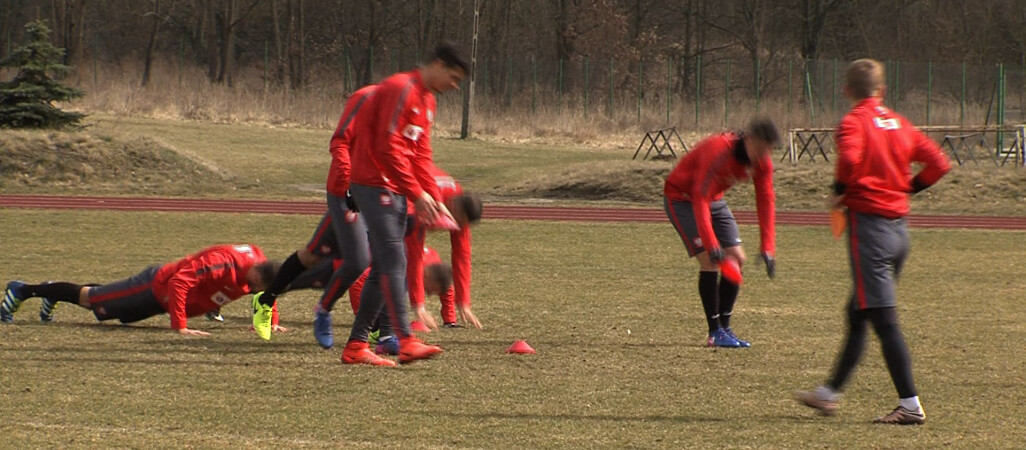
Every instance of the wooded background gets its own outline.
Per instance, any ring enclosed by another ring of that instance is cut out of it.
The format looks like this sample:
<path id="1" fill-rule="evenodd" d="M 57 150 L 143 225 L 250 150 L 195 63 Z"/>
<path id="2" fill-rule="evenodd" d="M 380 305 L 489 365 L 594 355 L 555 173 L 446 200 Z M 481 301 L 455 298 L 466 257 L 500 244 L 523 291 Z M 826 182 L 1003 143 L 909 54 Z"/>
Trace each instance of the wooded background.
<path id="1" fill-rule="evenodd" d="M 1012 111 L 1002 121 L 1021 121 L 1026 86 L 1026 1 L 1015 0 L 397 0 L 0 0 L 0 51 L 4 56 L 23 39 L 23 24 L 38 17 L 48 21 L 54 30 L 54 43 L 66 49 L 66 63 L 75 66 L 80 74 L 100 66 L 119 67 L 141 87 L 151 83 L 157 62 L 181 71 L 201 67 L 209 83 L 230 86 L 247 80 L 263 88 L 296 91 L 327 83 L 346 93 L 395 71 L 412 67 L 442 38 L 457 42 L 469 54 L 475 6 L 480 14 L 476 87 L 477 107 L 543 108 L 610 115 L 616 110 L 656 112 L 668 122 L 698 121 L 700 114 L 722 116 L 725 124 L 732 108 L 759 109 L 768 99 L 784 99 L 812 125 L 833 120 L 847 105 L 838 98 L 837 80 L 848 60 L 869 56 L 888 63 L 891 101 L 915 105 L 914 120 L 957 122 L 958 111 L 941 118 L 930 118 L 931 103 L 988 105 L 986 116 L 973 121 L 995 123 L 991 110 L 999 105 Z"/>

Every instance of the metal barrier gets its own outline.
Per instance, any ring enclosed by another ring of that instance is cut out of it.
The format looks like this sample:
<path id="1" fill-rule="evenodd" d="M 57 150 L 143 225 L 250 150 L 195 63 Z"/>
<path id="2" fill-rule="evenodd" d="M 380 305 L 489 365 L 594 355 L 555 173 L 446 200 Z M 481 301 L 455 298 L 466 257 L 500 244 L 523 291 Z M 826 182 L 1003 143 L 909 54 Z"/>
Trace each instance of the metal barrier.
<path id="1" fill-rule="evenodd" d="M 995 166 L 1005 166 L 1010 162 L 1016 167 L 1026 167 L 1026 124 L 1021 125 L 989 126 L 924 126 L 918 128 L 932 137 L 945 152 L 960 165 L 965 165 L 971 162 L 978 165 L 977 153 L 987 156 Z M 789 130 L 789 148 L 780 159 L 796 164 L 807 156 L 809 161 L 815 162 L 818 155 L 825 161 L 830 161 L 831 155 L 836 156 L 837 152 L 833 136 L 834 128 L 794 128 Z"/>
<path id="2" fill-rule="evenodd" d="M 688 147 L 683 141 L 675 127 L 647 132 L 638 147 L 632 159 L 636 159 L 642 148 L 648 143 L 650 143 L 642 160 L 648 159 L 653 150 L 657 153 L 652 159 L 665 159 L 671 156 L 674 160 L 678 158 L 670 138 L 675 138 L 685 154 L 690 151 Z M 669 152 L 669 155 L 664 155 L 665 150 Z M 662 142 L 661 146 L 658 142 Z"/>

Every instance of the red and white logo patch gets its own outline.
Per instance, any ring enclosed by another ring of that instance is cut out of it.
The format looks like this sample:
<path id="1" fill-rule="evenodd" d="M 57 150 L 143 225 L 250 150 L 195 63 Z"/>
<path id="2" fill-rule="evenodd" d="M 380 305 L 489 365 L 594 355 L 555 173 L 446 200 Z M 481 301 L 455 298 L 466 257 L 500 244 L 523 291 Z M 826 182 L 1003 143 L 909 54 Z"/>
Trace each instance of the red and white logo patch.
<path id="1" fill-rule="evenodd" d="M 358 217 L 357 213 L 351 210 L 350 210 L 346 212 L 345 216 L 345 220 L 346 222 L 351 224 L 356 222 Z"/>
<path id="2" fill-rule="evenodd" d="M 386 193 L 384 193 L 380 195 L 380 204 L 387 207 L 392 206 L 393 203 L 392 196 Z"/>

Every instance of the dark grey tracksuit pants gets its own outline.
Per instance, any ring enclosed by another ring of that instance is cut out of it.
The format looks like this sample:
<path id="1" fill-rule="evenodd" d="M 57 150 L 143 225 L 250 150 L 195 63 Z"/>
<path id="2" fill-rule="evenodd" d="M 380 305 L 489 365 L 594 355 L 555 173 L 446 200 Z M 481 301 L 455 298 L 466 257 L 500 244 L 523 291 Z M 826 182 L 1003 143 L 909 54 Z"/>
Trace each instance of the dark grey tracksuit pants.
<path id="1" fill-rule="evenodd" d="M 327 198 L 328 211 L 332 220 L 332 227 L 342 259 L 342 265 L 332 274 L 331 278 L 324 287 L 324 292 L 320 301 L 320 305 L 324 310 L 331 311 L 335 303 L 344 293 L 362 274 L 370 262 L 367 233 L 367 227 L 361 214 L 349 210 L 346 205 L 345 198 L 328 193 Z"/>
<path id="2" fill-rule="evenodd" d="M 351 184 L 350 192 L 366 223 L 371 256 L 371 269 L 361 295 L 360 304 L 349 340 L 367 341 L 367 336 L 379 314 L 383 313 L 389 319 L 380 322 L 382 336 L 394 333 L 397 337 L 404 338 L 411 335 L 407 312 L 406 260 L 404 242 L 407 209 L 405 197 L 383 188 Z"/>

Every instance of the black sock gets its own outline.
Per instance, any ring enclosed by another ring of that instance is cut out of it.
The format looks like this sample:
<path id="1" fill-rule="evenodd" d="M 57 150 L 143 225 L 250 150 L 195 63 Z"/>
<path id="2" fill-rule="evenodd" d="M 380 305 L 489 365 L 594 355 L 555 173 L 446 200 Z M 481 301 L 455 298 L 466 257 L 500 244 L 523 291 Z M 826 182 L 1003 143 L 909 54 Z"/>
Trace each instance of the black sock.
<path id="1" fill-rule="evenodd" d="M 79 303 L 79 295 L 80 291 L 83 286 L 71 283 L 63 282 L 50 282 L 34 285 L 25 285 L 21 291 L 26 298 L 35 297 L 44 297 L 56 301 L 60 301 L 77 304 Z"/>
<path id="2" fill-rule="evenodd" d="M 739 292 L 739 285 L 731 282 L 721 276 L 718 287 L 719 303 L 719 319 L 720 323 L 723 328 L 729 328 L 733 308 Z"/>
<path id="3" fill-rule="evenodd" d="M 699 291 L 706 317 L 710 333 L 721 327 L 720 326 L 718 311 L 718 301 L 717 284 L 718 272 L 709 272 L 701 271 L 699 278 Z"/>
<path id="4" fill-rule="evenodd" d="M 307 269 L 298 257 L 298 252 L 293 252 L 282 264 L 274 279 L 267 288 L 259 299 L 260 303 L 266 306 L 270 306 L 274 305 L 276 298 L 301 274 Z"/>

